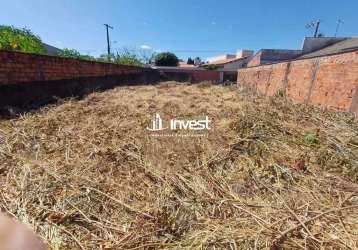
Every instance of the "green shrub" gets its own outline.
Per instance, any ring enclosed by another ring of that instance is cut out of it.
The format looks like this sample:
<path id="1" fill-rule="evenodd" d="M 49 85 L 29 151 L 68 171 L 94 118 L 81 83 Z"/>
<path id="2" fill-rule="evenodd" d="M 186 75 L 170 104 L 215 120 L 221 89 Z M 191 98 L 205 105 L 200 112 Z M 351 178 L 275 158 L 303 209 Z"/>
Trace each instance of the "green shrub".
<path id="1" fill-rule="evenodd" d="M 216 70 L 220 67 L 217 65 L 206 65 L 202 67 L 205 68 L 207 70 Z"/>
<path id="2" fill-rule="evenodd" d="M 118 64 L 136 66 L 141 66 L 142 64 L 142 63 L 139 57 L 136 53 L 129 51 L 131 50 L 125 49 L 121 52 L 117 52 L 117 54 L 114 58 L 114 62 Z"/>
<path id="3" fill-rule="evenodd" d="M 309 133 L 305 135 L 304 139 L 306 143 L 311 144 L 319 144 L 320 142 L 316 135 L 316 134 Z"/>
<path id="4" fill-rule="evenodd" d="M 139 55 L 133 52 L 128 49 L 125 48 L 120 51 L 117 51 L 116 54 L 111 53 L 110 55 L 106 54 L 103 54 L 99 56 L 96 60 L 102 62 L 107 62 L 119 64 L 123 65 L 138 66 L 142 66 L 143 64 L 141 60 Z"/>
<path id="5" fill-rule="evenodd" d="M 42 42 L 40 38 L 32 33 L 29 29 L 23 28 L 22 29 L 9 26 L 0 25 L 0 49 L 15 51 L 26 52 L 30 53 L 43 54 L 45 53 L 45 49 Z"/>
<path id="6" fill-rule="evenodd" d="M 154 58 L 154 62 L 156 66 L 177 66 L 179 61 L 179 60 L 176 55 L 170 52 L 161 52 L 163 53 L 158 53 Z"/>
<path id="7" fill-rule="evenodd" d="M 59 55 L 60 56 L 68 58 L 71 58 L 83 60 L 88 60 L 92 61 L 96 59 L 95 58 L 91 56 L 87 55 L 82 55 L 81 53 L 74 49 L 70 49 L 66 48 L 64 49 L 63 49 Z"/>

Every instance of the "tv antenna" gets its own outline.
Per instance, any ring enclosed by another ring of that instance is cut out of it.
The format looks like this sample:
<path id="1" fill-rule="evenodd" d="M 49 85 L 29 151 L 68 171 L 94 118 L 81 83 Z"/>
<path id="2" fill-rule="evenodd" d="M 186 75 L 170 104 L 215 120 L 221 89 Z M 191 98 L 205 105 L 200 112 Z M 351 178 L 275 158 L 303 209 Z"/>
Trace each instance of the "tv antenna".
<path id="1" fill-rule="evenodd" d="M 305 25 L 306 29 L 310 29 L 314 27 L 315 27 L 314 37 L 317 37 L 319 29 L 320 23 L 322 21 L 318 20 L 316 21 L 312 21 L 309 23 Z"/>
<path id="2" fill-rule="evenodd" d="M 343 25 L 344 23 L 344 21 L 340 19 L 338 19 L 337 22 L 335 34 L 335 38 L 337 36 L 339 29 L 342 23 Z"/>

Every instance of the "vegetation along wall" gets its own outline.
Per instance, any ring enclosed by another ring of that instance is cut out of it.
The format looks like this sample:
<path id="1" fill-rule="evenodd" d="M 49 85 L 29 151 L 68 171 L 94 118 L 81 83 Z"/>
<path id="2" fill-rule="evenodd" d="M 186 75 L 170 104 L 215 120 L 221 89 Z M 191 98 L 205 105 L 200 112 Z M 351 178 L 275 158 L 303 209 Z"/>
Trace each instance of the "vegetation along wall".
<path id="1" fill-rule="evenodd" d="M 82 77 L 92 77 L 138 73 L 151 71 L 150 69 L 139 67 L 120 65 L 116 64 L 91 61 L 86 61 L 74 59 L 41 55 L 4 51 L 0 51 L 0 85 L 17 83 L 22 82 L 47 81 L 55 80 L 72 79 Z"/>
<path id="2" fill-rule="evenodd" d="M 297 103 L 306 103 L 336 111 L 350 112 L 358 115 L 358 51 L 308 59 L 296 60 L 268 65 L 247 68 L 238 70 L 238 77 L 237 81 L 238 85 L 247 85 L 253 87 L 263 94 L 271 96 L 281 91 L 288 97 Z"/>
<path id="3" fill-rule="evenodd" d="M 0 51 L 0 110 L 7 106 L 17 106 L 29 108 L 46 103 L 51 102 L 59 97 L 78 96 L 86 94 L 98 89 L 105 89 L 124 84 L 140 84 L 158 81 L 159 77 L 159 73 L 149 68 L 121 65 L 117 64 L 88 61 L 74 59 L 33 54 L 16 52 Z"/>

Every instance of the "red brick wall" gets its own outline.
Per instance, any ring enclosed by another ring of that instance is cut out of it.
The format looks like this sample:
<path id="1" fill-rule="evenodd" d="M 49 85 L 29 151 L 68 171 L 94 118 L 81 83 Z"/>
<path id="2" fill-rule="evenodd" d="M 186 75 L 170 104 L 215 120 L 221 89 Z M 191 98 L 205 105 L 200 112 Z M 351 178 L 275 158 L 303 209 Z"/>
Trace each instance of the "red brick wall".
<path id="1" fill-rule="evenodd" d="M 71 79 L 82 77 L 93 77 L 138 73 L 151 70 L 144 68 L 105 63 L 85 61 L 58 57 L 47 56 L 5 51 L 0 51 L 0 85 L 24 82 L 26 82 L 60 80 Z"/>
<path id="2" fill-rule="evenodd" d="M 173 68 L 166 67 L 164 68 L 160 68 L 159 71 L 166 75 L 168 79 L 178 81 L 189 81 L 195 83 L 206 81 L 219 82 L 220 80 L 220 72 L 215 70 L 190 69 L 181 68 L 177 67 Z M 237 73 L 234 71 L 230 71 L 228 72 L 224 72 L 224 74 L 230 74 Z"/>
<path id="3" fill-rule="evenodd" d="M 196 82 L 209 81 L 213 81 L 218 82 L 220 78 L 220 72 L 216 71 L 193 71 L 192 73 L 193 81 Z"/>
<path id="4" fill-rule="evenodd" d="M 309 59 L 297 60 L 269 65 L 240 69 L 238 72 L 238 85 L 243 84 L 252 86 L 262 93 L 272 96 L 281 90 L 295 102 L 312 104 L 323 108 L 327 108 L 331 110 L 358 113 L 358 51 L 340 54 Z"/>
<path id="5" fill-rule="evenodd" d="M 264 67 L 269 67 L 271 71 L 270 72 L 270 79 L 267 85 L 267 89 L 266 94 L 270 95 L 274 95 L 277 91 L 281 90 L 285 84 L 284 82 L 285 80 L 285 75 L 288 69 L 288 66 L 290 66 L 286 63 L 282 63 L 284 64 L 276 65 L 268 65 Z"/>
<path id="6" fill-rule="evenodd" d="M 287 85 L 285 91 L 286 95 L 291 98 L 295 102 L 301 102 L 299 103 L 307 102 L 311 84 L 312 84 L 312 80 L 315 60 L 314 59 L 308 60 L 292 61 L 289 69 L 289 73 L 287 75 Z"/>

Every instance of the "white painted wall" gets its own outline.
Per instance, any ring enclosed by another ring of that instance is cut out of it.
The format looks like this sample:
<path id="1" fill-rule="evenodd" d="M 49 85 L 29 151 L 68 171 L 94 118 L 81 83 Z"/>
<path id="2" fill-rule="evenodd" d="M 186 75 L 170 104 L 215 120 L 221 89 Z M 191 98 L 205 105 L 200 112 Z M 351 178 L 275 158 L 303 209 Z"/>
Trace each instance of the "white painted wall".
<path id="1" fill-rule="evenodd" d="M 221 55 L 213 57 L 211 57 L 207 58 L 207 60 L 209 63 L 221 60 L 231 59 L 236 58 L 236 55 L 233 55 L 227 54 L 225 55 Z"/>
<path id="2" fill-rule="evenodd" d="M 228 63 L 224 64 L 224 65 L 223 69 L 225 70 L 229 70 L 236 71 L 240 68 L 242 68 L 242 65 L 246 63 L 247 63 L 248 60 L 237 60 L 239 61 L 235 61 Z"/>

